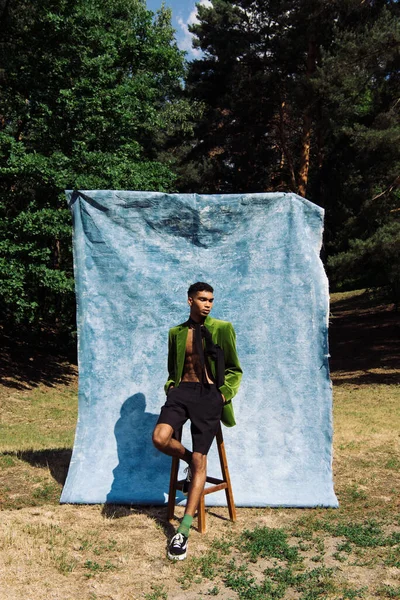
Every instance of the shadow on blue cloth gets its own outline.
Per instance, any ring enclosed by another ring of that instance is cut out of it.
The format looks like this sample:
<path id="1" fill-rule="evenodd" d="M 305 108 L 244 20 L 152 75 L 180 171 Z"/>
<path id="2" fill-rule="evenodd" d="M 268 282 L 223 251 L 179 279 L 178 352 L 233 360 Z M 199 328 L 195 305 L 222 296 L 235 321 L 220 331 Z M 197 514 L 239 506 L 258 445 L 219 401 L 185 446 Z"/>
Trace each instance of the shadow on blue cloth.
<path id="1" fill-rule="evenodd" d="M 146 406 L 146 399 L 144 393 L 136 393 L 125 400 L 120 411 L 120 417 L 116 423 L 114 433 L 116 440 L 119 463 L 113 471 L 114 480 L 106 499 L 107 503 L 125 504 L 128 497 L 131 504 L 142 504 L 148 502 L 152 504 L 165 504 L 168 498 L 171 458 L 159 452 L 152 444 L 152 433 L 158 419 L 158 415 L 145 412 Z"/>

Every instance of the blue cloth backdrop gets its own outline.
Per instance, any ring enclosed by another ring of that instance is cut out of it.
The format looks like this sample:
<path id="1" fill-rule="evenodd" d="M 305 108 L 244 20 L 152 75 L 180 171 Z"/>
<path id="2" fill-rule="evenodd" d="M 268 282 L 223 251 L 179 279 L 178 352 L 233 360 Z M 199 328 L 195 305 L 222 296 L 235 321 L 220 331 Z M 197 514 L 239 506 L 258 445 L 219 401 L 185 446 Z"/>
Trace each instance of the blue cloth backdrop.
<path id="1" fill-rule="evenodd" d="M 74 255 L 77 301 L 79 353 L 79 414 L 72 460 L 60 502 L 101 503 L 164 504 L 168 497 L 170 460 L 152 447 L 151 434 L 165 399 L 163 385 L 167 378 L 167 339 L 169 327 L 185 321 L 188 315 L 187 288 L 195 281 L 207 281 L 214 287 L 215 301 L 212 316 L 233 322 L 237 335 L 237 347 L 244 373 L 240 391 L 233 401 L 238 425 L 231 429 L 223 428 L 236 506 L 338 506 L 332 482 L 332 396 L 328 365 L 328 283 L 320 258 L 324 210 L 293 193 L 207 195 L 97 190 L 67 193 L 74 223 Z M 221 476 L 215 442 L 209 454 L 209 475 Z M 207 496 L 208 505 L 225 505 L 223 491 Z M 183 441 L 190 445 L 190 436 L 186 425 Z M 184 501 L 179 491 L 177 501 Z"/>

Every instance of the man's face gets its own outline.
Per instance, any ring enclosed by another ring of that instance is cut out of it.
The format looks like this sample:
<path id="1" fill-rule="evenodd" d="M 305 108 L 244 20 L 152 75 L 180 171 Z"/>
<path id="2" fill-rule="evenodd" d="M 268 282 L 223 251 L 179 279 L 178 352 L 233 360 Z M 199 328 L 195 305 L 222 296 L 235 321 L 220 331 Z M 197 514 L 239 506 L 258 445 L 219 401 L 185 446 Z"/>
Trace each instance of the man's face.
<path id="1" fill-rule="evenodd" d="M 193 319 L 201 319 L 206 317 L 210 312 L 212 308 L 213 304 L 214 298 L 212 293 L 207 291 L 201 291 L 197 292 L 188 298 L 188 302 L 190 306 L 190 313 Z"/>

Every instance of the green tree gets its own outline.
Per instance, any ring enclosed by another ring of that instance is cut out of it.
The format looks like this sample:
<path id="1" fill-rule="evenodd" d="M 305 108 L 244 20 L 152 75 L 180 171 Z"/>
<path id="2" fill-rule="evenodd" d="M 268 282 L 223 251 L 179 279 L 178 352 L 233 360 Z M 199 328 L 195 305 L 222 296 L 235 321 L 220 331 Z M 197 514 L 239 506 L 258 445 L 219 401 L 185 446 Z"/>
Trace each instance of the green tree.
<path id="1" fill-rule="evenodd" d="M 314 92 L 311 81 L 320 60 L 322 45 L 329 44 L 334 14 L 332 3 L 322 0 L 292 2 L 271 0 L 213 0 L 212 7 L 199 6 L 199 23 L 191 28 L 195 36 L 195 44 L 203 50 L 204 56 L 190 65 L 187 87 L 190 96 L 204 102 L 206 109 L 197 131 L 198 144 L 188 157 L 204 166 L 203 185 L 222 191 L 256 191 L 289 189 L 305 196 L 310 162 L 310 149 L 316 110 Z"/>
<path id="2" fill-rule="evenodd" d="M 18 322 L 52 322 L 71 327 L 74 311 L 70 216 L 65 204 L 64 189 L 121 189 L 169 191 L 174 188 L 175 175 L 169 163 L 159 158 L 164 148 L 167 131 L 173 132 L 185 127 L 185 115 L 191 111 L 182 95 L 182 80 L 184 73 L 184 56 L 175 43 L 170 11 L 162 7 L 156 15 L 147 10 L 143 0 L 47 0 L 33 4 L 25 0 L 6 0 L 0 5 L 0 95 L 0 250 L 0 307 L 4 317 Z"/>
<path id="3" fill-rule="evenodd" d="M 400 302 L 400 222 L 394 220 L 379 227 L 372 235 L 365 239 L 351 239 L 347 251 L 332 256 L 328 262 L 333 275 L 333 281 L 339 289 L 362 287 L 389 286 L 392 298 L 397 308 Z"/>
<path id="4" fill-rule="evenodd" d="M 196 138 L 188 143 L 184 150 L 180 172 L 181 189 L 225 192 L 292 190 L 326 208 L 325 252 L 331 255 L 348 251 L 352 239 L 367 240 L 383 227 L 385 239 L 397 230 L 390 226 L 399 209 L 400 157 L 399 119 L 400 49 L 399 3 L 388 0 L 333 2 L 326 0 L 298 0 L 291 2 L 284 0 L 212 0 L 212 7 L 199 6 L 199 23 L 192 27 L 196 45 L 203 50 L 203 57 L 191 63 L 187 81 L 187 90 L 191 98 L 203 102 L 205 108 L 195 130 Z M 334 282 L 340 281 L 339 260 L 329 263 Z M 352 256 L 359 244 L 351 246 Z"/>
<path id="5" fill-rule="evenodd" d="M 324 141 L 324 161 L 319 174 L 315 171 L 312 190 L 325 206 L 327 213 L 326 249 L 331 256 L 327 263 L 334 290 L 357 286 L 389 285 L 392 291 L 393 299 L 398 304 L 400 253 L 394 251 L 398 244 L 398 217 L 400 206 L 400 77 L 400 36 L 398 3 L 386 2 L 371 2 L 364 4 L 349 14 L 347 28 L 334 27 L 332 48 L 323 57 L 323 61 L 314 81 L 321 108 L 321 128 Z"/>

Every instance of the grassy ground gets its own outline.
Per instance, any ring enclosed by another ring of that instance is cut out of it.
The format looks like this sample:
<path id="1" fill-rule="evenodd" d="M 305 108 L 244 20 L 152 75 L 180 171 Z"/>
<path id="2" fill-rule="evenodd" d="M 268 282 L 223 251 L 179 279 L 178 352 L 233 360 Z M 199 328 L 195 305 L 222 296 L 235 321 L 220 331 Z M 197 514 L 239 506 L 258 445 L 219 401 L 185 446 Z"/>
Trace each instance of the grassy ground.
<path id="1" fill-rule="evenodd" d="M 1 422 L 0 453 L 0 497 L 2 504 L 0 524 L 0 600 L 97 600 L 197 600 L 215 597 L 223 600 L 304 599 L 400 598 L 400 443 L 398 315 L 381 297 L 355 292 L 332 296 L 331 340 L 332 376 L 334 384 L 334 462 L 335 488 L 341 505 L 338 510 L 306 509 L 239 509 L 237 524 L 226 520 L 226 508 L 208 508 L 208 533 L 202 536 L 194 529 L 190 542 L 190 557 L 180 564 L 170 563 L 165 557 L 165 547 L 171 528 L 165 520 L 165 509 L 157 507 L 59 506 L 58 501 L 70 458 L 76 419 L 77 388 L 76 367 L 53 353 L 42 370 L 28 347 L 21 354 L 3 351 L 3 383 L 0 389 Z M 178 518 L 183 509 L 177 508 Z"/>

